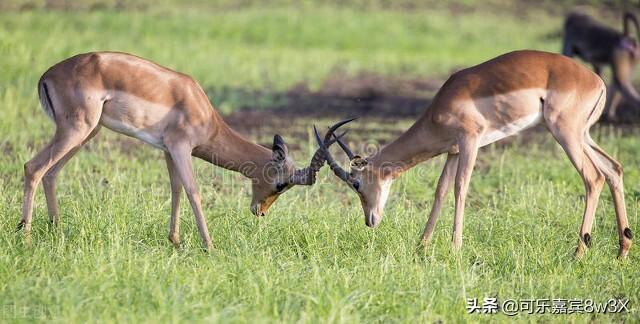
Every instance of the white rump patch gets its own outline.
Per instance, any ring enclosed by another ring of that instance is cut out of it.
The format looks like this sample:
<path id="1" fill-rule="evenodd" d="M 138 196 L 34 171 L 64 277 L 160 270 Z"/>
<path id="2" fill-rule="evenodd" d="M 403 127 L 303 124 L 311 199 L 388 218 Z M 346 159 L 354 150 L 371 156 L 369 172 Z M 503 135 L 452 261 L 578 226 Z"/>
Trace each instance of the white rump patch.
<path id="1" fill-rule="evenodd" d="M 542 121 L 542 111 L 537 112 L 521 118 L 509 124 L 507 124 L 499 128 L 486 131 L 481 138 L 479 147 L 485 146 L 507 137 L 515 134 L 521 131 L 536 125 Z"/>

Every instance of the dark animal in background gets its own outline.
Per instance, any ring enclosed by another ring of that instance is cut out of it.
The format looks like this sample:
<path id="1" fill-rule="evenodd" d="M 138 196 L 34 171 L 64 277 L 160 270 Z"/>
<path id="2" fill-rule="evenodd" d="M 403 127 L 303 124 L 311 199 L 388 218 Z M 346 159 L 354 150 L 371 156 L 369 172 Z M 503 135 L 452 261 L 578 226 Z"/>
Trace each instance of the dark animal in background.
<path id="1" fill-rule="evenodd" d="M 640 30 L 636 17 L 630 12 L 625 13 L 623 19 L 623 31 L 621 32 L 604 25 L 585 13 L 579 12 L 572 12 L 565 19 L 562 54 L 571 57 L 576 56 L 592 65 L 596 73 L 602 77 L 602 70 L 605 65 L 610 65 L 612 73 L 612 79 L 608 90 L 607 105 L 605 109 L 608 120 L 616 119 L 616 110 L 623 96 L 635 106 L 640 108 L 640 96 L 631 83 L 633 70 L 640 57 L 640 49 L 638 41 L 638 34 Z"/>

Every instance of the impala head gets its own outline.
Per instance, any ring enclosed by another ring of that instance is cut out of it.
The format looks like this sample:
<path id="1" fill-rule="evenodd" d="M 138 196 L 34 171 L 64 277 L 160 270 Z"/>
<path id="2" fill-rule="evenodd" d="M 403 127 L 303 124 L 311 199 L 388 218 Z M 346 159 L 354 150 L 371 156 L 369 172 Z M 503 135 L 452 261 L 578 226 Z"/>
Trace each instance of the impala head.
<path id="1" fill-rule="evenodd" d="M 313 185 L 316 179 L 316 175 L 325 162 L 324 154 L 322 149 L 318 149 L 314 154 L 308 167 L 300 169 L 296 169 L 291 158 L 286 144 L 280 135 L 275 135 L 273 140 L 272 151 L 272 157 L 261 170 L 257 170 L 258 176 L 254 178 L 252 189 L 252 195 L 251 210 L 254 215 L 259 216 L 264 216 L 270 207 L 277 199 L 280 195 L 295 185 Z M 346 120 L 331 127 L 332 134 L 337 128 L 352 120 Z M 343 135 L 328 140 L 326 144 L 330 145 L 339 139 Z"/>
<path id="2" fill-rule="evenodd" d="M 391 182 L 391 178 L 383 174 L 383 168 L 373 167 L 370 158 L 365 158 L 353 153 L 344 142 L 340 139 L 343 135 L 336 137 L 331 129 L 327 133 L 323 141 L 314 126 L 314 130 L 320 149 L 324 153 L 326 160 L 334 174 L 348 185 L 353 190 L 357 193 L 360 199 L 364 214 L 365 220 L 365 224 L 370 227 L 376 227 L 381 221 L 383 214 L 383 210 L 387 200 Z M 337 163 L 328 150 L 328 146 L 337 141 L 339 145 L 347 155 L 350 161 L 350 171 L 345 170 Z"/>

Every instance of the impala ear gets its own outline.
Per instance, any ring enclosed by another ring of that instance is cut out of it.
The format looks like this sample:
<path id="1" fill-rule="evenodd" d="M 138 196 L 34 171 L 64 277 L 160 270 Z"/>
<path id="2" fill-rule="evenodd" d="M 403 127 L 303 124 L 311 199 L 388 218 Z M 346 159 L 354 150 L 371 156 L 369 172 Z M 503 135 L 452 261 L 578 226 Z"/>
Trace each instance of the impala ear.
<path id="1" fill-rule="evenodd" d="M 368 164 L 369 163 L 367 159 L 362 157 L 358 155 L 355 155 L 352 160 L 351 158 L 350 165 L 352 170 L 357 171 L 363 171 Z"/>
<path id="2" fill-rule="evenodd" d="M 285 160 L 288 154 L 288 149 L 282 137 L 278 134 L 277 133 L 274 137 L 273 141 L 272 152 L 272 159 L 277 162 L 281 162 Z"/>

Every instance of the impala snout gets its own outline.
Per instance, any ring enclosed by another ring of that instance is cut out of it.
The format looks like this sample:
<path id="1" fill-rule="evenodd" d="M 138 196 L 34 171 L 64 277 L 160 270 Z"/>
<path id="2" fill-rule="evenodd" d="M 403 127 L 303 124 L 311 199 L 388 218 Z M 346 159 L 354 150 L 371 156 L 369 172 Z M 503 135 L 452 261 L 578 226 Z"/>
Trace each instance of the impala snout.
<path id="1" fill-rule="evenodd" d="M 361 196 L 362 209 L 363 209 L 365 221 L 366 226 L 373 228 L 377 227 L 381 222 L 383 214 L 384 206 L 384 202 L 379 201 L 374 199 L 368 200 L 367 201 L 365 197 Z"/>
<path id="2" fill-rule="evenodd" d="M 377 227 L 380 223 L 381 217 L 380 215 L 374 212 L 368 212 L 370 213 L 365 213 L 365 223 L 368 227 L 373 228 Z"/>
<path id="3" fill-rule="evenodd" d="M 364 181 L 360 182 L 358 194 L 359 194 L 366 225 L 371 228 L 375 228 L 380 224 L 384 213 L 384 208 L 386 204 L 392 179 L 382 180 L 378 177 L 374 178 L 378 181 Z M 372 177 L 375 175 L 367 175 Z M 366 176 L 361 179 L 366 179 Z"/>
<path id="4" fill-rule="evenodd" d="M 261 204 L 258 203 L 258 204 L 251 205 L 250 210 L 251 208 L 251 212 L 254 216 L 261 217 L 265 215 L 265 212 L 262 211 Z"/>
<path id="5" fill-rule="evenodd" d="M 275 194 L 275 195 L 270 196 L 265 199 L 261 201 L 255 202 L 252 203 L 250 208 L 253 215 L 260 217 L 265 216 L 271 206 L 276 200 L 279 196 L 279 194 Z"/>

